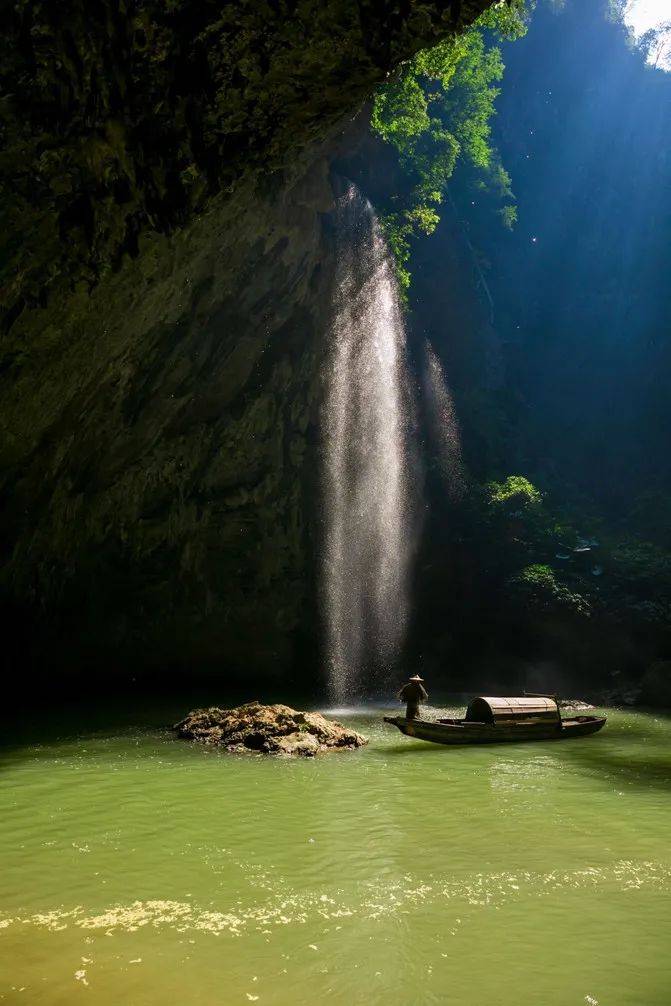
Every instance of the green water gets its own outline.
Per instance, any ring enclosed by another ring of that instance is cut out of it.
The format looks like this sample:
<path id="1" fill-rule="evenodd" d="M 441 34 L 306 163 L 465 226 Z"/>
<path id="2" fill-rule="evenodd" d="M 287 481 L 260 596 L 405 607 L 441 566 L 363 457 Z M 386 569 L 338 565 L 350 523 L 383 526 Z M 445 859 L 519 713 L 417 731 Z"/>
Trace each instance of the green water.
<path id="1" fill-rule="evenodd" d="M 300 761 L 231 756 L 173 740 L 165 730 L 126 730 L 1 749 L 0 802 L 0 1001 L 37 1004 L 246 1004 L 440 1004 L 666 1006 L 671 1002 L 671 843 L 671 720 L 659 715 L 612 712 L 602 735 L 564 743 L 452 749 L 407 740 L 375 717 L 343 717 L 372 739 L 362 751 Z"/>

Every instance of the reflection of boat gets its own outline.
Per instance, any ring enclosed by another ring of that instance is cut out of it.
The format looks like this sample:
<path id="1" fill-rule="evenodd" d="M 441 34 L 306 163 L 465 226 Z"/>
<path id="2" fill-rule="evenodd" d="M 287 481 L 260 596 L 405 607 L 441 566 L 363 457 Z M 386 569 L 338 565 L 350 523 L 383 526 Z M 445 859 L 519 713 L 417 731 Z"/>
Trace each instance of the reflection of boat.
<path id="1" fill-rule="evenodd" d="M 606 723 L 606 716 L 582 715 L 562 719 L 556 698 L 536 696 L 510 698 L 494 697 L 477 697 L 470 701 L 464 719 L 441 719 L 433 721 L 419 719 L 408 720 L 404 717 L 384 717 L 385 721 L 394 725 L 403 733 L 414 738 L 442 744 L 472 744 L 545 740 L 558 740 L 589 735 L 601 729 Z"/>

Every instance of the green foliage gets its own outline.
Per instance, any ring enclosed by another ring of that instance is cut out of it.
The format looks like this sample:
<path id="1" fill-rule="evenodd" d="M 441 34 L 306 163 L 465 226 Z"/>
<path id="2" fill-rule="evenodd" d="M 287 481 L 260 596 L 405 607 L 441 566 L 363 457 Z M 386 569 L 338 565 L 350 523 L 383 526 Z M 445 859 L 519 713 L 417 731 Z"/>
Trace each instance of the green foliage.
<path id="1" fill-rule="evenodd" d="M 524 585 L 532 589 L 556 589 L 556 580 L 554 572 L 550 566 L 543 564 L 532 564 L 521 570 L 516 576 L 512 578 L 514 582 L 520 585 Z"/>
<path id="2" fill-rule="evenodd" d="M 511 475 L 501 482 L 490 482 L 484 488 L 489 505 L 499 507 L 504 506 L 508 509 L 511 505 L 516 509 L 538 508 L 543 500 L 540 492 L 526 477 L 519 475 Z"/>
<path id="3" fill-rule="evenodd" d="M 478 486 L 474 485 L 464 503 L 467 519 L 465 526 L 470 552 L 502 593 L 502 606 L 515 623 L 532 621 L 540 613 L 561 621 L 589 618 L 604 624 L 636 626 L 645 631 L 666 631 L 671 623 L 671 549 L 663 523 L 669 505 L 659 493 L 645 493 L 632 500 L 631 527 L 612 538 L 589 510 L 559 511 L 527 477 L 516 474 Z M 645 537 L 648 524 L 661 529 L 659 541 Z"/>
<path id="4" fill-rule="evenodd" d="M 604 7 L 604 13 L 613 21 L 619 23 L 623 22 L 629 0 L 606 0 Z"/>
<path id="5" fill-rule="evenodd" d="M 503 225 L 507 230 L 512 230 L 517 221 L 517 208 L 513 205 L 506 205 L 498 211 L 500 217 Z"/>
<path id="6" fill-rule="evenodd" d="M 411 280 L 408 265 L 413 237 L 419 234 L 431 235 L 440 220 L 439 207 L 459 159 L 469 163 L 481 172 L 481 184 L 505 204 L 498 212 L 504 227 L 513 228 L 517 215 L 509 177 L 491 144 L 491 120 L 499 90 L 495 85 L 502 77 L 504 68 L 500 50 L 486 41 L 485 32 L 494 32 L 499 38 L 514 39 L 525 34 L 524 4 L 520 1 L 511 4 L 498 3 L 483 14 L 472 28 L 457 37 L 447 38 L 431 49 L 421 51 L 403 67 L 400 76 L 381 87 L 375 98 L 371 119 L 371 130 L 396 150 L 401 169 L 410 181 L 410 193 L 395 197 L 383 220 L 386 235 L 396 259 L 401 286 L 406 291 Z"/>
<path id="7" fill-rule="evenodd" d="M 606 560 L 606 567 L 608 591 L 605 601 L 610 612 L 618 619 L 641 624 L 647 627 L 658 626 L 667 630 L 671 622 L 671 552 L 654 543 L 636 538 L 628 538 L 611 544 Z"/>
<path id="8" fill-rule="evenodd" d="M 533 564 L 525 567 L 510 579 L 508 583 L 510 599 L 536 611 L 549 613 L 561 610 L 582 618 L 589 618 L 591 614 L 590 604 L 581 594 L 573 592 L 558 582 L 554 570 L 546 564 Z"/>
<path id="9" fill-rule="evenodd" d="M 652 586 L 662 584 L 666 585 L 671 584 L 671 553 L 651 542 L 634 539 L 629 539 L 615 545 L 610 552 L 613 564 L 613 573 L 624 581 L 631 590 L 642 584 L 648 584 Z"/>
<path id="10" fill-rule="evenodd" d="M 430 121 L 427 104 L 424 93 L 417 79 L 409 74 L 405 74 L 401 79 L 381 89 L 375 100 L 371 120 L 371 127 L 386 141 L 392 143 L 401 152 L 412 140 L 430 128 Z"/>

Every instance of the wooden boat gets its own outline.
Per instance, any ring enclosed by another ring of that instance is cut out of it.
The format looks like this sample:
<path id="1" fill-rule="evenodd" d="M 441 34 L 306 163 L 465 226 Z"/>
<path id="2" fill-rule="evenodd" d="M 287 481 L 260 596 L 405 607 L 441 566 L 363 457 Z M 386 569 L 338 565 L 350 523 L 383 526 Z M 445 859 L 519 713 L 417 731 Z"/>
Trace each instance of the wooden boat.
<path id="1" fill-rule="evenodd" d="M 478 696 L 468 704 L 465 719 L 450 718 L 433 721 L 419 719 L 408 720 L 404 717 L 384 717 L 385 721 L 395 726 L 405 735 L 418 739 L 448 745 L 475 744 L 545 740 L 561 740 L 573 737 L 583 737 L 598 731 L 606 724 L 606 716 L 582 715 L 562 718 L 556 698 L 535 696 L 505 698 Z"/>

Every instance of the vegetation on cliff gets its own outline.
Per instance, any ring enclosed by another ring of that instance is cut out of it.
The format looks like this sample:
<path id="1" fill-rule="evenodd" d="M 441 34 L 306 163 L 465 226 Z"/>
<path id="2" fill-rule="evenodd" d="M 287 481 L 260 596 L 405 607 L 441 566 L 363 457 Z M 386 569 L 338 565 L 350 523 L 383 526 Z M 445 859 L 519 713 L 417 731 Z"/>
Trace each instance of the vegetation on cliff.
<path id="1" fill-rule="evenodd" d="M 473 487 L 464 504 L 472 534 L 489 553 L 487 564 L 498 580 L 506 608 L 519 620 L 533 620 L 540 614 L 582 619 L 593 618 L 663 631 L 671 622 L 671 551 L 633 534 L 623 537 L 586 514 L 570 513 L 545 495 L 524 476 L 512 475 L 500 481 Z"/>
<path id="2" fill-rule="evenodd" d="M 504 68 L 500 49 L 491 43 L 491 37 L 511 39 L 522 37 L 526 30 L 524 0 L 516 0 L 513 4 L 498 3 L 479 17 L 471 28 L 458 37 L 445 39 L 433 48 L 421 51 L 400 69 L 393 79 L 379 87 L 374 102 L 371 119 L 371 131 L 395 149 L 407 185 L 392 197 L 383 218 L 387 238 L 396 258 L 398 275 L 402 288 L 407 289 L 410 283 L 409 261 L 413 236 L 432 234 L 441 218 L 439 208 L 445 197 L 448 183 L 460 159 L 478 171 L 481 186 L 496 192 L 500 204 L 499 215 L 505 227 L 512 227 L 517 219 L 510 179 L 491 140 L 491 122 Z"/>

